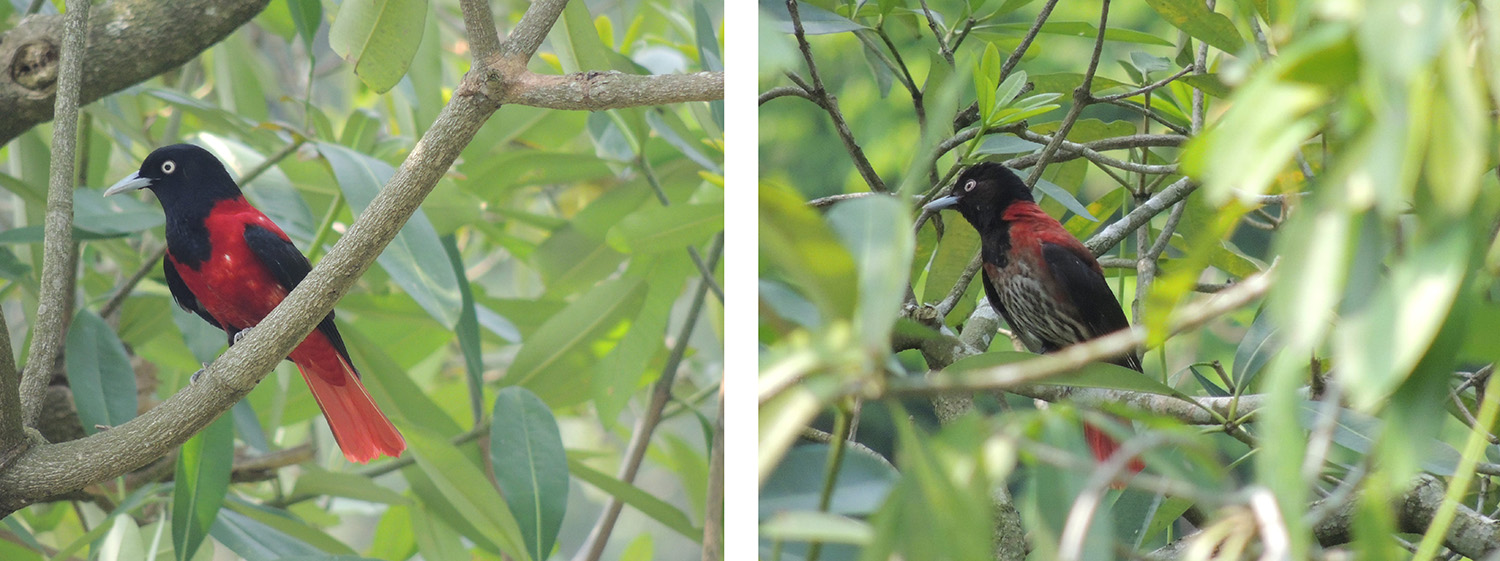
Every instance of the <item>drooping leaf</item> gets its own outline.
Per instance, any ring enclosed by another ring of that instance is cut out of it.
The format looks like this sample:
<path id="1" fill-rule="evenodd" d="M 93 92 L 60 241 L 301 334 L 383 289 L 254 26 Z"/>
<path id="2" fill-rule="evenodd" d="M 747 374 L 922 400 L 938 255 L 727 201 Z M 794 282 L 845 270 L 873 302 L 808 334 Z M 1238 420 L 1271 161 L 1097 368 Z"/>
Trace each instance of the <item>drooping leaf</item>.
<path id="1" fill-rule="evenodd" d="M 450 328 L 458 322 L 462 299 L 455 274 L 435 230 L 419 208 L 377 259 L 382 268 L 439 323 Z M 330 166 L 349 205 L 356 215 L 362 213 L 394 173 L 394 169 L 384 162 L 337 144 L 318 142 L 317 147 Z"/>
<path id="2" fill-rule="evenodd" d="M 421 42 L 428 9 L 426 0 L 372 0 L 343 3 L 329 31 L 329 44 L 337 54 L 354 66 L 354 71 L 367 86 L 379 93 L 384 93 L 396 85 L 405 74 Z"/>
<path id="3" fill-rule="evenodd" d="M 135 417 L 138 409 L 136 376 L 125 349 L 115 333 L 104 320 L 91 310 L 85 308 L 79 311 L 68 330 L 65 342 L 64 357 L 67 376 L 80 421 L 86 433 L 93 434 L 101 427 L 118 426 Z"/>
<path id="4" fill-rule="evenodd" d="M 232 417 L 223 414 L 202 431 L 183 444 L 178 458 L 173 496 L 172 539 L 177 561 L 185 561 L 191 559 L 219 515 L 228 487 L 234 458 L 233 449 L 234 434 Z"/>
<path id="5" fill-rule="evenodd" d="M 493 407 L 490 435 L 490 459 L 495 480 L 516 520 L 528 550 L 535 559 L 545 559 L 551 552 L 566 510 L 568 493 L 567 459 L 555 419 L 547 405 L 525 388 L 510 386 L 500 390 Z"/>

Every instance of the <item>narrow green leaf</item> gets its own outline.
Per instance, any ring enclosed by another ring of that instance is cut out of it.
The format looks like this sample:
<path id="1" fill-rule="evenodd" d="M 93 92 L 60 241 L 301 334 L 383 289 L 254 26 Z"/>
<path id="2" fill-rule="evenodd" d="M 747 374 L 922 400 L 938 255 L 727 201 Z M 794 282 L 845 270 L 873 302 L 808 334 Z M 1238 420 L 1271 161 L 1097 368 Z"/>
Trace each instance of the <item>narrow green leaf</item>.
<path id="1" fill-rule="evenodd" d="M 442 325 L 451 328 L 459 319 L 462 299 L 457 278 L 434 228 L 419 208 L 376 260 L 393 280 Z M 362 213 L 394 173 L 394 169 L 385 162 L 332 143 L 318 142 L 316 146 L 329 164 L 353 212 L 357 215 Z"/>
<path id="2" fill-rule="evenodd" d="M 1237 386 L 1242 388 L 1250 384 L 1258 373 L 1263 369 L 1273 355 L 1280 351 L 1282 345 L 1278 335 L 1279 327 L 1271 321 L 1268 314 L 1263 310 L 1255 318 L 1236 349 L 1231 377 Z"/>
<path id="3" fill-rule="evenodd" d="M 312 48 L 312 44 L 318 30 L 322 23 L 323 13 L 321 0 L 287 0 L 287 5 L 298 35 L 303 42 L 309 57 L 315 54 Z"/>
<path id="4" fill-rule="evenodd" d="M 461 298 L 461 312 L 455 330 L 464 359 L 471 404 L 476 422 L 482 417 L 483 383 L 483 365 L 480 333 L 475 304 L 471 288 L 465 274 L 465 267 L 454 236 L 450 234 L 440 239 L 452 265 L 455 277 L 462 280 L 458 282 Z"/>
<path id="5" fill-rule="evenodd" d="M 1049 197 L 1057 201 L 1070 211 L 1077 215 L 1094 222 L 1099 220 L 1068 191 L 1060 186 L 1048 180 L 1039 178 L 1035 188 Z"/>
<path id="6" fill-rule="evenodd" d="M 806 35 L 831 34 L 866 29 L 866 26 L 812 4 L 798 2 L 799 17 Z M 784 33 L 793 33 L 794 29 L 788 9 L 784 1 L 774 0 L 758 0 L 763 14 L 770 17 L 780 31 Z"/>
<path id="7" fill-rule="evenodd" d="M 79 311 L 68 330 L 64 351 L 66 371 L 79 417 L 86 433 L 92 434 L 98 431 L 98 426 L 111 427 L 120 425 L 135 417 L 138 409 L 136 378 L 127 353 L 114 331 L 94 312 L 85 308 Z"/>
<path id="8" fill-rule="evenodd" d="M 509 510 L 501 506 L 503 501 L 480 469 L 444 438 L 417 427 L 412 427 L 404 431 L 411 451 L 419 465 L 450 504 L 481 532 L 495 540 L 505 553 L 522 561 L 532 560 L 517 522 Z"/>
<path id="9" fill-rule="evenodd" d="M 723 231 L 724 204 L 679 204 L 647 208 L 628 215 L 610 231 L 606 238 L 609 244 L 618 251 L 638 254 L 671 251 L 684 251 L 687 247 L 700 245 L 717 233 Z"/>
<path id="10" fill-rule="evenodd" d="M 283 532 L 238 512 L 228 509 L 221 509 L 209 533 L 218 541 L 246 561 L 280 561 L 292 557 L 327 557 L 326 553 Z"/>
<path id="11" fill-rule="evenodd" d="M 840 515 L 822 512 L 798 511 L 774 515 L 771 520 L 761 525 L 760 530 L 762 538 L 769 539 L 812 542 L 842 543 L 862 546 L 868 544 L 874 537 L 874 530 L 868 522 Z"/>
<path id="12" fill-rule="evenodd" d="M 581 480 L 621 500 L 661 524 L 694 542 L 702 542 L 702 529 L 694 527 L 685 513 L 646 491 L 590 467 L 574 456 L 568 456 L 569 471 Z"/>
<path id="13" fill-rule="evenodd" d="M 302 472 L 297 477 L 291 495 L 308 494 L 312 495 L 345 497 L 369 502 L 399 505 L 412 503 L 410 499 L 388 488 L 373 482 L 367 477 L 345 472 L 332 472 L 314 467 L 304 467 Z"/>
<path id="14" fill-rule="evenodd" d="M 1237 53 L 1244 48 L 1244 42 L 1238 31 L 1228 17 L 1210 10 L 1204 3 L 1196 0 L 1147 0 L 1148 4 L 1169 23 L 1196 39 L 1231 54 Z"/>
<path id="15" fill-rule="evenodd" d="M 405 74 L 421 42 L 428 9 L 426 0 L 369 0 L 343 3 L 329 31 L 329 43 L 334 51 L 355 67 L 355 72 L 367 86 L 379 93 L 384 93 L 396 85 Z"/>
<path id="16" fill-rule="evenodd" d="M 641 279 L 624 277 L 595 287 L 546 322 L 526 340 L 501 382 L 505 385 L 523 385 L 550 403 L 559 406 L 575 403 L 589 396 L 589 386 L 580 376 L 595 359 L 591 346 L 619 324 L 636 313 L 644 299 L 647 286 Z"/>
<path id="17" fill-rule="evenodd" d="M 906 204 L 894 198 L 876 196 L 841 202 L 828 212 L 827 219 L 856 262 L 859 300 L 855 312 L 855 324 L 866 347 L 870 349 L 888 346 L 891 328 L 899 314 L 901 301 L 909 280 L 903 276 L 908 270 L 915 242 L 909 229 L 890 227 L 907 220 L 910 212 Z"/>
<path id="18" fill-rule="evenodd" d="M 173 495 L 172 538 L 176 559 L 182 561 L 191 559 L 210 529 L 219 513 L 227 492 L 232 469 L 234 432 L 232 418 L 222 415 L 206 428 L 183 444 L 178 458 Z"/>
<path id="19" fill-rule="evenodd" d="M 544 559 L 550 555 L 566 509 L 568 493 L 567 459 L 556 421 L 550 409 L 536 395 L 521 387 L 512 386 L 501 389 L 494 403 L 490 434 L 490 458 L 495 481 L 515 518 L 526 546 L 534 559 Z"/>

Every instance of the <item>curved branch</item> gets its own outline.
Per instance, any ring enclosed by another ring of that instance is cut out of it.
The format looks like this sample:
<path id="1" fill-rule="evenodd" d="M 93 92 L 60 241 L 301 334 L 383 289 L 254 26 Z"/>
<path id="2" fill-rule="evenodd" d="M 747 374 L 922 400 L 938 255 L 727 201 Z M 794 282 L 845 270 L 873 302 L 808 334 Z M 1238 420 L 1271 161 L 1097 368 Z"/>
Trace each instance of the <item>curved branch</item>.
<path id="1" fill-rule="evenodd" d="M 230 34 L 265 8 L 270 0 L 115 0 L 95 7 L 89 25 L 88 53 L 83 59 L 83 76 L 80 106 L 181 65 Z M 65 16 L 51 15 L 28 17 L 22 24 L 0 36 L 0 108 L 0 144 L 6 143 L 37 124 L 50 120 L 53 116 Z"/>

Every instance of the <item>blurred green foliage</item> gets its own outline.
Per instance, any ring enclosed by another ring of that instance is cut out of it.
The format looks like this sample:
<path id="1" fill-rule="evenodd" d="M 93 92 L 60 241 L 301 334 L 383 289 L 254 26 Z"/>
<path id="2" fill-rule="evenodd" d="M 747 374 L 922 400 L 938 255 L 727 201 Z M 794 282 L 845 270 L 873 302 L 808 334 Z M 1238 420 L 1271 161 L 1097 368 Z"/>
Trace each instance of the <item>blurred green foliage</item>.
<path id="1" fill-rule="evenodd" d="M 1493 526 L 1499 449 L 1491 439 L 1495 394 L 1485 391 L 1500 348 L 1493 335 L 1500 326 L 1500 201 L 1494 129 L 1500 71 L 1500 13 L 1492 3 L 1390 1 L 1217 3 L 1177 0 L 1111 4 L 1091 96 L 1123 94 L 1178 73 L 1206 48 L 1206 67 L 1144 94 L 1086 106 L 1075 123 L 1063 123 L 1091 61 L 1101 4 L 1059 2 L 1009 76 L 1000 69 L 1045 8 L 1042 1 L 800 1 L 798 8 L 818 74 L 872 170 L 900 196 L 857 196 L 871 190 L 816 91 L 802 90 L 788 74 L 812 85 L 785 2 L 760 2 L 761 321 L 761 554 L 768 559 L 1009 558 L 994 520 L 1019 517 L 1034 558 L 1113 559 L 1157 550 L 1171 558 L 1235 559 L 1272 551 L 1307 559 L 1337 548 L 1368 558 L 1429 558 L 1447 549 L 1475 557 L 1454 529 L 1476 520 Z M 977 286 L 955 286 L 979 245 L 973 229 L 955 217 L 913 229 L 919 204 L 945 188 L 948 170 L 980 159 L 1021 165 L 1062 125 L 1071 143 L 1120 142 L 1100 153 L 1134 166 L 1181 166 L 1152 174 L 1078 158 L 1049 164 L 1038 186 L 1042 207 L 1087 241 L 1171 185 L 1196 185 L 1176 212 L 1166 205 L 1136 234 L 1105 248 L 1106 275 L 1125 309 L 1149 332 L 1145 380 L 1092 369 L 1053 381 L 1063 386 L 1125 390 L 1137 407 L 1104 407 L 1133 421 L 1134 432 L 1064 401 L 1044 407 L 1015 394 L 931 397 L 920 394 L 924 373 L 973 354 L 952 375 L 1015 358 L 1007 337 L 975 349 L 996 323 L 973 311 L 984 303 Z M 1079 435 L 1083 418 L 1145 448 L 1146 474 L 1121 492 L 1106 488 Z M 1450 503 L 1424 535 L 1405 535 L 1391 506 L 1423 471 L 1442 480 Z M 1269 293 L 1181 335 L 1168 332 L 1174 318 L 1245 279 L 1269 270 L 1276 277 Z M 1169 395 L 1246 404 L 1195 424 L 1162 408 Z M 1049 94 L 1060 107 L 1008 126 L 995 118 L 1010 99 Z M 1144 292 L 1136 261 L 1157 241 L 1166 247 Z M 921 319 L 950 295 L 958 299 L 944 318 Z M 1140 134 L 1189 138 L 1146 146 L 1129 139 Z M 841 236 L 840 223 L 874 222 L 857 237 Z M 1358 514 L 1334 521 L 1322 498 Z M 860 427 L 850 445 L 828 446 L 849 426 Z M 841 498 L 857 491 L 880 499 L 856 507 Z M 996 509 L 996 496 L 1014 496 L 1014 515 Z M 878 479 L 850 465 L 886 464 Z M 1202 99 L 1202 130 L 1194 130 L 1194 98 Z M 954 120 L 976 101 L 978 119 Z"/>

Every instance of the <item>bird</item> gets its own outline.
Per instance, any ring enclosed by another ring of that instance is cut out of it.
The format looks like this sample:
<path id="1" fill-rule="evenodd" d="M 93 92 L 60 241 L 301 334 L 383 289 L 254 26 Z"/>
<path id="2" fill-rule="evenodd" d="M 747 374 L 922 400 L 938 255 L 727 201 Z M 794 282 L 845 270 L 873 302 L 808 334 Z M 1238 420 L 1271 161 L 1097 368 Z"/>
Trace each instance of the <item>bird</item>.
<path id="1" fill-rule="evenodd" d="M 310 271 L 310 262 L 270 218 L 249 203 L 220 160 L 202 146 L 179 144 L 158 148 L 147 156 L 138 170 L 106 189 L 105 197 L 140 189 L 151 189 L 164 210 L 167 251 L 162 263 L 166 283 L 176 303 L 226 333 L 230 346 L 267 316 Z M 301 372 L 346 459 L 363 464 L 383 454 L 397 458 L 405 448 L 405 440 L 366 392 L 330 312 L 288 356 Z"/>
<path id="2" fill-rule="evenodd" d="M 1030 352 L 1046 353 L 1130 327 L 1118 301 L 1108 286 L 1101 267 L 1092 253 L 1057 221 L 1036 204 L 1030 188 L 1011 170 L 993 162 L 981 162 L 962 171 L 948 194 L 923 206 L 929 212 L 955 208 L 977 231 L 981 240 L 982 284 L 988 303 L 1009 323 L 1013 333 Z M 1085 423 L 1085 438 L 1095 458 L 1102 463 L 1111 457 L 1120 445 L 1096 426 Z M 1109 362 L 1142 372 L 1139 354 L 1131 352 Z M 1138 459 L 1132 459 L 1128 467 L 1135 473 L 1144 467 Z"/>

